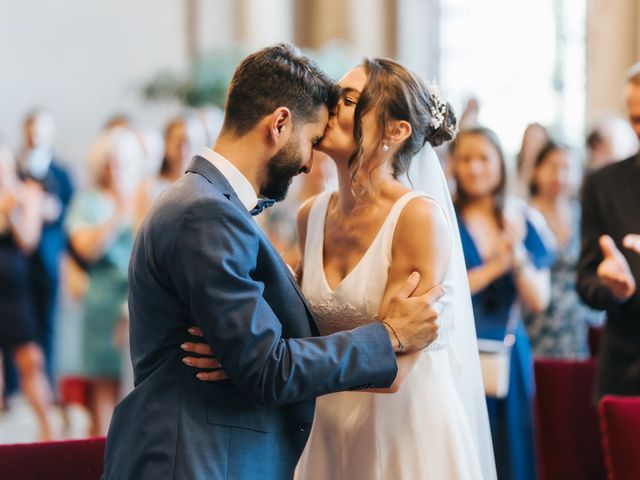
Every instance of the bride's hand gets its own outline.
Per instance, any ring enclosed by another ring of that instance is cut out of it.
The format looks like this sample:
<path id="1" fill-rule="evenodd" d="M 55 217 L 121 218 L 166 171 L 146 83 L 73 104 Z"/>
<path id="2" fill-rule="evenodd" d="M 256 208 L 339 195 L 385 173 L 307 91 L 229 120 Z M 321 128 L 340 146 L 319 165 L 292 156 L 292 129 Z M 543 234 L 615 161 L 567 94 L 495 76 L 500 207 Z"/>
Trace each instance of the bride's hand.
<path id="1" fill-rule="evenodd" d="M 181 345 L 182 350 L 189 353 L 200 355 L 199 357 L 189 356 L 184 357 L 182 361 L 188 366 L 198 370 L 202 369 L 207 370 L 198 372 L 196 376 L 199 380 L 209 382 L 224 380 L 229 378 L 227 374 L 222 370 L 222 366 L 215 356 L 209 345 L 204 340 L 204 336 L 201 330 L 196 327 L 192 327 L 188 330 L 191 335 L 198 337 L 203 338 L 203 342 L 186 342 Z"/>

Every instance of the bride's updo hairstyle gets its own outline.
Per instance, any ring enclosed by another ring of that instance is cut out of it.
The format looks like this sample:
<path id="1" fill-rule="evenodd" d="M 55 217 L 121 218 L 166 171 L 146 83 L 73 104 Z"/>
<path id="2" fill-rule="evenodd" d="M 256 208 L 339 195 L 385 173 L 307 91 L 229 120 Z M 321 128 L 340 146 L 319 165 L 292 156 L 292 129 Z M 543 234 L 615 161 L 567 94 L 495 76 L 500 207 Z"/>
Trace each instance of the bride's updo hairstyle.
<path id="1" fill-rule="evenodd" d="M 349 169 L 353 180 L 362 165 L 363 153 L 362 119 L 369 111 L 376 110 L 379 131 L 381 136 L 377 146 L 381 149 L 383 142 L 382 137 L 387 130 L 388 123 L 395 120 L 406 120 L 411 126 L 411 134 L 405 141 L 392 161 L 393 175 L 397 178 L 408 171 L 412 159 L 428 141 L 434 147 L 455 138 L 457 121 L 451 106 L 438 94 L 436 85 L 428 85 L 418 76 L 397 62 L 382 57 L 364 60 L 363 66 L 367 75 L 367 80 L 356 106 L 354 124 L 354 138 L 356 147 L 349 161 Z M 380 165 L 371 165 L 369 171 L 376 168 Z"/>

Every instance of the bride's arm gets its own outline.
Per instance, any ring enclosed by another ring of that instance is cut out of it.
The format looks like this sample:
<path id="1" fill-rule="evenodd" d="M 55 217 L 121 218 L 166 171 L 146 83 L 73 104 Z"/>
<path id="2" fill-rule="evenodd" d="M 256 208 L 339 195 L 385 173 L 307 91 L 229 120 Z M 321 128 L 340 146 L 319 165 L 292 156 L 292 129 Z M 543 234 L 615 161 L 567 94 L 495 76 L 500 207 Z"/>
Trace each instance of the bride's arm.
<path id="1" fill-rule="evenodd" d="M 413 199 L 404 209 L 397 224 L 392 246 L 392 259 L 387 283 L 380 308 L 380 317 L 383 317 L 391 299 L 401 286 L 406 278 L 414 271 L 418 271 L 422 277 L 413 295 L 421 295 L 442 282 L 447 270 L 451 248 L 451 237 L 445 216 L 439 205 L 425 198 Z M 421 352 L 410 354 L 398 355 L 398 373 L 392 386 L 386 389 L 370 389 L 365 391 L 380 393 L 393 393 L 399 390 L 404 381 L 414 368 Z"/>
<path id="2" fill-rule="evenodd" d="M 305 201 L 298 210 L 297 217 L 297 231 L 299 247 L 300 252 L 298 265 L 294 266 L 294 269 L 298 283 L 302 284 L 304 254 L 306 239 L 308 220 L 311 208 L 316 197 L 315 195 Z"/>

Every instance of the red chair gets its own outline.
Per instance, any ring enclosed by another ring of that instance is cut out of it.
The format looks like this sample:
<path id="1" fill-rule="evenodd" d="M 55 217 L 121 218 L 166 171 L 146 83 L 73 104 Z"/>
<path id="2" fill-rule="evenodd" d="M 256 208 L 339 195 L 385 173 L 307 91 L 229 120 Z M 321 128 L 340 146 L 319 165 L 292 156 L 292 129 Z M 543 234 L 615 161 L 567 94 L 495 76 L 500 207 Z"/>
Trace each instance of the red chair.
<path id="1" fill-rule="evenodd" d="M 595 364 L 594 360 L 578 361 L 570 361 L 550 359 L 540 359 L 535 361 L 536 396 L 535 400 L 536 437 L 539 473 L 541 480 L 565 480 L 569 479 L 594 480 L 601 480 L 605 478 L 604 457 L 601 444 L 597 409 L 593 403 L 593 389 L 595 374 Z"/>
<path id="2" fill-rule="evenodd" d="M 89 383 L 85 378 L 68 376 L 60 379 L 59 384 L 60 396 L 63 403 L 68 404 L 78 404 L 89 408 Z"/>
<path id="3" fill-rule="evenodd" d="M 640 444 L 640 398 L 629 397 L 606 396 L 600 401 L 599 410 L 602 425 L 603 443 L 609 480 L 640 479 L 640 456 L 638 448 Z"/>
<path id="4" fill-rule="evenodd" d="M 4 479 L 37 480 L 99 480 L 103 473 L 105 437 L 68 441 L 7 445 L 0 445 L 0 478 Z"/>

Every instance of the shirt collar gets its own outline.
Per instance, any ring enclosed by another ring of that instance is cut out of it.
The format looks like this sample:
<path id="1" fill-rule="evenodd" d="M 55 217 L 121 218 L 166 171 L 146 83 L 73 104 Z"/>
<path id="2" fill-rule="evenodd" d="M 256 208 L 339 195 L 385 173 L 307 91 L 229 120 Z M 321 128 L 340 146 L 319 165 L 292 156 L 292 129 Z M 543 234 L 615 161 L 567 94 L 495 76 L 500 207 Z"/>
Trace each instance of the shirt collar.
<path id="1" fill-rule="evenodd" d="M 249 211 L 253 209 L 257 204 L 258 200 L 257 194 L 252 185 L 249 181 L 233 164 L 216 152 L 208 148 L 204 148 L 200 156 L 212 163 L 222 174 L 227 180 L 244 206 Z"/>

